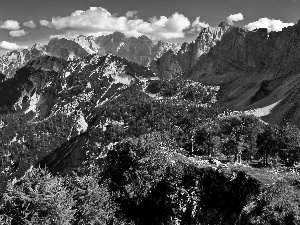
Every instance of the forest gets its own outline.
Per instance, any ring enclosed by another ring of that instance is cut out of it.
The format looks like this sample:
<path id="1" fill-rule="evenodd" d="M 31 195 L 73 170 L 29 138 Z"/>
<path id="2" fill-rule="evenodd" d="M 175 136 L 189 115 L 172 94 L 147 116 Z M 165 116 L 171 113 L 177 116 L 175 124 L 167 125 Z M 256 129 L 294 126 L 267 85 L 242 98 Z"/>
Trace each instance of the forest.
<path id="1" fill-rule="evenodd" d="M 0 224 L 138 224 L 242 224 L 256 225 L 261 224 L 300 224 L 300 185 L 299 172 L 300 150 L 300 129 L 286 122 L 279 125 L 269 124 L 251 114 L 244 112 L 233 112 L 219 105 L 216 99 L 217 88 L 196 84 L 188 80 L 174 79 L 170 81 L 155 80 L 148 86 L 146 92 L 142 91 L 138 83 L 130 86 L 119 96 L 99 107 L 87 107 L 88 129 L 79 135 L 68 133 L 74 125 L 74 118 L 60 110 L 46 119 L 31 123 L 25 115 L 16 113 L 9 113 L 1 115 L 0 132 L 0 163 L 1 179 Z M 78 152 L 76 162 L 71 165 L 61 162 L 59 158 L 43 158 L 57 149 L 68 152 Z M 25 172 L 21 170 L 22 166 L 31 168 Z M 16 136 L 24 141 L 11 141 Z M 160 96 L 154 99 L 151 95 Z"/>

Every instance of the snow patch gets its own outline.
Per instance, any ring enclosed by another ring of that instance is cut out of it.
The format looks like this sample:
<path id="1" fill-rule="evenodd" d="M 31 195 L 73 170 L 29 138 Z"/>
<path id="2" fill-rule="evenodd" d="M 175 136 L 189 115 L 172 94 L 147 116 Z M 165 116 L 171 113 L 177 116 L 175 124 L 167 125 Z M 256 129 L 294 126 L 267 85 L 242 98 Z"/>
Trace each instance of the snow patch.
<path id="1" fill-rule="evenodd" d="M 88 127 L 88 125 L 86 121 L 85 120 L 84 116 L 81 114 L 80 113 L 78 120 L 77 119 L 77 124 L 76 128 L 78 132 L 78 134 L 79 134 L 86 131 Z"/>
<path id="2" fill-rule="evenodd" d="M 261 117 L 269 115 L 274 107 L 279 104 L 281 100 L 278 101 L 270 105 L 264 107 L 251 110 L 246 111 L 245 113 L 249 115 L 253 115 L 257 117 Z"/>

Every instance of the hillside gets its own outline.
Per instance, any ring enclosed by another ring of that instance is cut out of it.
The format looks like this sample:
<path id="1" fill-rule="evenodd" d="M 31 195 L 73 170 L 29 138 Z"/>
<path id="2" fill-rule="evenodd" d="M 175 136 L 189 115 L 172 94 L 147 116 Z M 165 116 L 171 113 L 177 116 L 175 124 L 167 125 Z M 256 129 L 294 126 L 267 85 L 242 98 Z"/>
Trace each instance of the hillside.
<path id="1" fill-rule="evenodd" d="M 195 41 L 181 45 L 159 42 L 155 44 L 147 37 L 127 38 L 120 32 L 98 37 L 79 36 L 74 41 L 54 38 L 45 46 L 35 45 L 32 49 L 7 53 L 4 57 L 3 69 L 11 75 L 0 75 L 0 224 L 82 224 L 139 225 L 174 224 L 178 225 L 215 224 L 229 225 L 290 224 L 299 224 L 299 195 L 300 131 L 297 126 L 298 60 L 298 47 L 300 23 L 276 33 L 269 33 L 264 29 L 249 31 L 222 23 L 217 27 L 203 29 Z M 263 116 L 264 120 L 278 123 L 269 124 L 254 115 Z"/>
<path id="2" fill-rule="evenodd" d="M 297 108 L 299 104 L 297 99 L 299 82 L 298 81 L 299 68 L 298 64 L 299 58 L 298 48 L 299 44 L 299 35 L 300 23 L 282 30 L 281 31 L 268 33 L 266 29 L 260 29 L 253 31 L 247 31 L 241 28 L 236 27 L 224 35 L 220 42 L 210 50 L 208 54 L 202 56 L 189 73 L 185 76 L 206 84 L 222 86 L 219 94 L 220 103 L 234 110 L 244 110 L 262 108 L 273 104 L 279 102 L 272 110 L 270 114 L 264 117 L 266 121 L 278 124 L 287 121 L 299 126 L 300 122 Z"/>

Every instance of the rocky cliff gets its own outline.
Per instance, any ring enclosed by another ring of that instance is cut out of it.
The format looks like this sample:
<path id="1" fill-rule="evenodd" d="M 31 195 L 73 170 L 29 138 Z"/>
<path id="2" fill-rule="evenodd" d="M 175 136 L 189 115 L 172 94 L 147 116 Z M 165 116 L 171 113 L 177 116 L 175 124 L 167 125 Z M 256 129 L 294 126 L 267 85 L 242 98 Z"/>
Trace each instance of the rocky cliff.
<path id="1" fill-rule="evenodd" d="M 232 29 L 232 26 L 224 22 L 222 22 L 216 27 L 212 27 L 204 28 L 200 33 L 194 42 L 188 43 L 184 43 L 181 47 L 181 48 L 177 54 L 177 60 L 178 60 L 182 70 L 184 71 L 188 71 L 191 67 L 195 65 L 201 55 L 208 53 L 211 47 L 213 47 L 219 41 L 220 41 L 223 35 Z"/>
<path id="2" fill-rule="evenodd" d="M 35 59 L 41 56 L 47 55 L 51 56 L 60 57 L 66 60 L 73 60 L 81 58 L 88 55 L 88 52 L 76 42 L 65 39 L 52 38 L 47 45 L 43 45 L 38 42 L 29 49 L 25 49 L 21 51 L 17 50 L 12 51 L 7 53 L 0 58 L 0 71 L 4 74 L 9 78 L 14 76 L 17 70 L 23 66 L 31 60 Z"/>
<path id="3" fill-rule="evenodd" d="M 146 36 L 144 35 L 137 38 L 133 37 L 127 38 L 123 33 L 115 32 L 112 34 L 98 37 L 86 36 L 81 35 L 73 40 L 68 40 L 64 38 L 59 39 L 57 38 L 52 38 L 47 45 L 42 45 L 38 43 L 31 48 L 20 51 L 17 50 L 9 52 L 0 58 L 0 71 L 8 77 L 14 76 L 15 72 L 30 60 L 38 57 L 44 55 L 59 57 L 70 61 L 82 58 L 90 54 L 97 54 L 101 56 L 108 54 L 112 54 L 126 59 L 144 66 L 149 66 L 153 60 L 160 57 L 170 49 L 176 53 L 177 53 L 182 45 L 174 43 L 169 43 L 161 41 L 155 43 Z"/>
<path id="4" fill-rule="evenodd" d="M 279 32 L 272 32 L 268 33 L 266 29 L 259 29 L 252 31 L 248 31 L 241 28 L 234 27 L 230 31 L 223 35 L 222 39 L 207 54 L 200 57 L 197 63 L 186 76 L 208 84 L 221 86 L 220 99 L 222 103 L 234 109 L 259 109 L 266 120 L 271 122 L 280 123 L 285 120 L 300 125 L 300 116 L 298 112 L 299 104 L 298 96 L 299 94 L 299 78 L 300 68 L 299 64 L 300 56 L 299 52 L 300 44 L 300 23 L 293 26 L 285 28 Z M 269 111 L 267 114 L 263 111 Z"/>
<path id="5" fill-rule="evenodd" d="M 221 22 L 218 27 L 211 27 L 205 28 L 201 31 L 196 40 L 190 43 L 185 42 L 181 45 L 180 49 L 175 51 L 169 51 L 173 49 L 172 47 L 168 52 L 163 51 L 159 51 L 164 54 L 159 54 L 157 59 L 151 64 L 150 69 L 154 72 L 159 76 L 168 79 L 177 76 L 183 72 L 188 72 L 197 62 L 199 58 L 203 55 L 208 53 L 212 47 L 216 45 L 218 41 L 220 41 L 224 34 L 230 31 L 233 27 L 227 23 Z"/>
<path id="6" fill-rule="evenodd" d="M 144 66 L 149 66 L 152 61 L 156 58 L 160 57 L 170 49 L 176 53 L 179 51 L 181 45 L 174 43 L 169 43 L 161 41 L 155 43 L 146 36 L 144 35 L 137 38 L 134 37 L 126 38 L 124 34 L 119 32 L 113 32 L 115 33 L 105 36 L 101 36 L 95 39 L 95 41 L 99 47 L 99 53 L 102 54 L 109 53 L 118 56 L 126 58 L 126 59 Z"/>
<path id="7" fill-rule="evenodd" d="M 156 60 L 151 63 L 150 68 L 158 77 L 166 79 L 171 79 L 182 75 L 182 71 L 178 61 L 177 60 L 175 53 L 171 50 L 170 50 L 163 55 L 163 56 Z"/>

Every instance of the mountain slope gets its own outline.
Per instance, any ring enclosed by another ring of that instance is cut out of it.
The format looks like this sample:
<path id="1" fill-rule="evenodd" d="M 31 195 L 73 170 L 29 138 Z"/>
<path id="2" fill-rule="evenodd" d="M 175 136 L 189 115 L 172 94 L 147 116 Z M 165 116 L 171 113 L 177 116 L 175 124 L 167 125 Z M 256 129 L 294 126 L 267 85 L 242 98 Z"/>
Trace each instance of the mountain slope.
<path id="1" fill-rule="evenodd" d="M 31 60 L 39 58 L 41 56 L 49 55 L 50 56 L 60 57 L 66 60 L 72 60 L 84 57 L 88 55 L 88 52 L 85 50 L 78 44 L 76 42 L 65 39 L 60 39 L 54 38 L 49 41 L 48 45 L 44 45 L 37 43 L 30 49 L 26 49 L 21 51 L 15 50 L 7 53 L 0 57 L 0 71 L 4 74 L 9 78 L 13 77 L 18 69 L 23 66 Z"/>
<path id="2" fill-rule="evenodd" d="M 260 29 L 253 31 L 247 31 L 241 28 L 234 27 L 227 33 L 222 38 L 207 54 L 200 57 L 198 62 L 186 76 L 209 85 L 221 85 L 220 102 L 225 105 L 236 110 L 262 108 L 280 101 L 278 105 L 273 108 L 270 115 L 266 116 L 266 120 L 271 122 L 278 123 L 285 121 L 289 121 L 300 126 L 300 116 L 297 111 L 299 104 L 298 96 L 300 67 L 298 63 L 300 59 L 299 49 L 300 43 L 299 39 L 300 35 L 300 23 L 293 26 L 285 28 L 280 32 L 272 32 L 268 33 L 266 29 Z"/>
<path id="3" fill-rule="evenodd" d="M 177 54 L 177 60 L 178 60 L 181 67 L 182 71 L 188 71 L 191 67 L 195 65 L 201 55 L 208 53 L 211 47 L 213 47 L 220 39 L 221 41 L 222 36 L 228 32 L 232 29 L 232 26 L 226 23 L 222 22 L 216 27 L 212 27 L 204 28 L 200 33 L 194 42 L 188 43 L 184 43 L 181 48 Z"/>
<path id="4" fill-rule="evenodd" d="M 70 61 L 85 57 L 89 54 L 98 54 L 101 56 L 108 54 L 112 54 L 117 56 L 126 58 L 126 59 L 144 66 L 149 66 L 154 59 L 162 56 L 166 52 L 171 49 L 176 53 L 179 51 L 181 44 L 169 43 L 161 41 L 155 43 L 145 36 L 141 36 L 137 38 L 134 37 L 126 38 L 124 34 L 119 32 L 113 32 L 115 33 L 105 36 L 96 37 L 88 36 L 88 37 L 81 35 L 72 40 L 53 38 L 44 46 L 38 43 L 34 45 L 31 49 L 26 49 L 21 51 L 15 50 L 7 53 L 0 58 L 0 72 L 1 72 L 8 77 L 13 77 L 16 71 L 28 62 L 29 60 L 37 58 L 44 55 L 59 57 Z"/>

